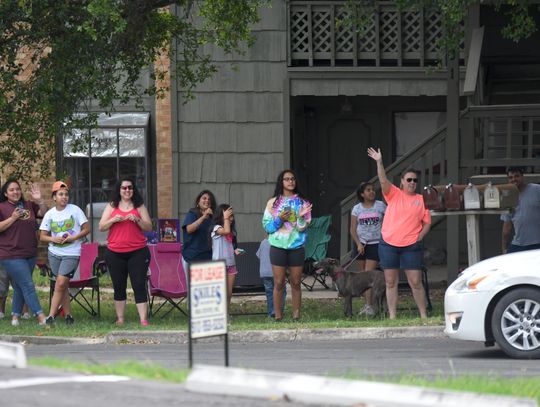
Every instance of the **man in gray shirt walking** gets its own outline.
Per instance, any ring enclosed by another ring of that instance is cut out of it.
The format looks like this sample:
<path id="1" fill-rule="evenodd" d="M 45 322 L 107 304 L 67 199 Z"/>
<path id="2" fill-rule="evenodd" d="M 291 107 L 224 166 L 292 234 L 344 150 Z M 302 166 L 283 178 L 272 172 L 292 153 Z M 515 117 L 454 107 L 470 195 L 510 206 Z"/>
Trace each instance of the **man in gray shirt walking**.
<path id="1" fill-rule="evenodd" d="M 531 183 L 529 184 L 524 182 L 523 169 L 519 167 L 508 167 L 507 174 L 510 182 L 516 185 L 519 191 L 519 200 L 514 212 L 509 214 L 504 214 L 500 217 L 503 222 L 502 235 L 502 253 L 509 253 L 536 249 L 540 249 L 540 185 Z M 512 233 L 512 227 L 514 230 L 514 236 L 510 244 L 509 243 Z"/>

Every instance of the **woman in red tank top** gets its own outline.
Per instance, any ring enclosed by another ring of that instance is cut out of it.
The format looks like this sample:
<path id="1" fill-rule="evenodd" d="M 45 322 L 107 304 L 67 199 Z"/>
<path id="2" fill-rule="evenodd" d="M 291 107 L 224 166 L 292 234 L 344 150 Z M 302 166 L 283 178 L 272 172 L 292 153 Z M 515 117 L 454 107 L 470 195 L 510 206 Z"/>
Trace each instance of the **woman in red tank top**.
<path id="1" fill-rule="evenodd" d="M 109 231 L 107 248 L 105 258 L 112 279 L 114 291 L 115 309 L 117 317 L 116 324 L 123 325 L 125 316 L 127 280 L 129 276 L 134 293 L 136 305 L 142 327 L 147 325 L 147 295 L 146 284 L 147 272 L 150 259 L 150 253 L 146 244 L 146 239 L 143 232 L 152 230 L 152 223 L 147 209 L 143 203 L 143 199 L 132 179 L 125 178 L 118 181 L 111 195 L 111 201 L 105 208 L 99 224 L 99 231 Z"/>

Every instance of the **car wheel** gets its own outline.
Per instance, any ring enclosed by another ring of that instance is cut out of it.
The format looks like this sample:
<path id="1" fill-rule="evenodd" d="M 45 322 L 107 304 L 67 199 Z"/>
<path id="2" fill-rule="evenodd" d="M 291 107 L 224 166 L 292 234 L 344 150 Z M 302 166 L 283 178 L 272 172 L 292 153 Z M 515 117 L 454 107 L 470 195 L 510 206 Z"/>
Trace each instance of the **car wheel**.
<path id="1" fill-rule="evenodd" d="M 532 288 L 518 288 L 509 292 L 502 297 L 495 306 L 491 322 L 494 338 L 497 343 L 506 354 L 513 358 L 524 359 L 533 359 L 540 358 L 540 290 Z"/>

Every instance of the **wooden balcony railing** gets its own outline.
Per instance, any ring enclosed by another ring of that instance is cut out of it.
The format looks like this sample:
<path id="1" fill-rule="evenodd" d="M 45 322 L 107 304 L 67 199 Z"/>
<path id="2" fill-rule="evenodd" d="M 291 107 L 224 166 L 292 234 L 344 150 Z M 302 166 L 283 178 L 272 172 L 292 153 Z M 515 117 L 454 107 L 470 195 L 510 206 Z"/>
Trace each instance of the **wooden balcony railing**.
<path id="1" fill-rule="evenodd" d="M 462 138 L 468 138 L 473 140 L 473 149 L 464 149 L 460 163 L 461 168 L 468 168 L 473 174 L 487 174 L 504 171 L 507 166 L 519 166 L 528 167 L 528 172 L 540 172 L 540 104 L 530 104 L 526 105 L 504 105 L 470 106 L 465 117 L 466 121 Z"/>
<path id="2" fill-rule="evenodd" d="M 427 10 L 408 10 L 400 11 L 393 2 L 383 1 L 377 3 L 375 10 L 368 20 L 367 26 L 359 32 L 343 22 L 347 20 L 351 11 L 346 1 L 292 1 L 288 5 L 288 66 L 306 66 L 310 67 L 321 66 L 414 66 L 421 67 L 437 65 L 441 57 L 437 42 L 443 35 L 443 31 L 440 14 Z"/>

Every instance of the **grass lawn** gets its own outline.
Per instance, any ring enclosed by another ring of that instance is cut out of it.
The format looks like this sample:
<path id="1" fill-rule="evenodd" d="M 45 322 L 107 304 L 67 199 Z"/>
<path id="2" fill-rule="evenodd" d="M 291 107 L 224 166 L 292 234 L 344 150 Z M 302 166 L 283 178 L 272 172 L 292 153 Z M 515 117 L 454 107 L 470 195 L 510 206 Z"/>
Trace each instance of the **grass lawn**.
<path id="1" fill-rule="evenodd" d="M 442 299 L 444 290 L 432 290 L 431 298 L 434 308 L 427 322 L 419 320 L 416 309 L 410 293 L 401 294 L 399 306 L 404 308 L 398 311 L 398 319 L 392 321 L 382 318 L 354 317 L 350 319 L 344 317 L 341 299 L 316 299 L 304 298 L 302 304 L 302 318 L 300 322 L 292 322 L 290 304 L 288 300 L 283 321 L 278 324 L 266 317 L 266 304 L 264 295 L 252 297 L 236 296 L 231 307 L 231 331 L 300 328 L 333 328 L 411 326 L 420 325 L 440 325 L 444 324 Z M 52 329 L 39 327 L 34 319 L 22 320 L 19 327 L 11 327 L 9 316 L 0 321 L 0 332 L 7 334 L 49 336 L 100 337 L 112 331 L 125 330 L 187 330 L 187 317 L 176 310 L 164 318 L 159 315 L 150 319 L 150 326 L 146 328 L 140 326 L 132 296 L 128 301 L 125 326 L 120 327 L 114 326 L 115 316 L 112 294 L 101 291 L 101 319 L 95 318 L 84 312 L 78 304 L 72 304 L 72 313 L 75 319 L 75 324 L 67 327 L 60 317 Z M 44 309 L 48 311 L 48 291 L 39 291 L 40 301 Z M 363 299 L 355 299 L 353 309 L 357 311 L 362 307 Z M 42 286 L 46 286 L 47 281 L 40 277 L 35 281 Z M 6 316 L 10 314 L 10 300 L 8 300 Z M 99 280 L 106 283 L 106 278 Z"/>
<path id="2" fill-rule="evenodd" d="M 399 377 L 375 378 L 348 375 L 344 378 L 355 380 L 366 380 L 393 383 L 445 390 L 472 392 L 498 395 L 530 398 L 535 399 L 540 405 L 540 386 L 538 386 L 538 378 L 514 378 L 479 375 L 471 375 L 456 377 L 434 377 L 430 380 L 410 375 L 403 375 Z M 52 358 L 43 358 L 29 360 L 30 365 L 62 369 L 90 374 L 108 374 L 121 375 L 139 379 L 156 380 L 161 380 L 176 383 L 184 383 L 190 370 L 184 369 L 168 369 L 153 363 L 125 362 L 113 364 L 95 364 L 76 362 Z"/>

